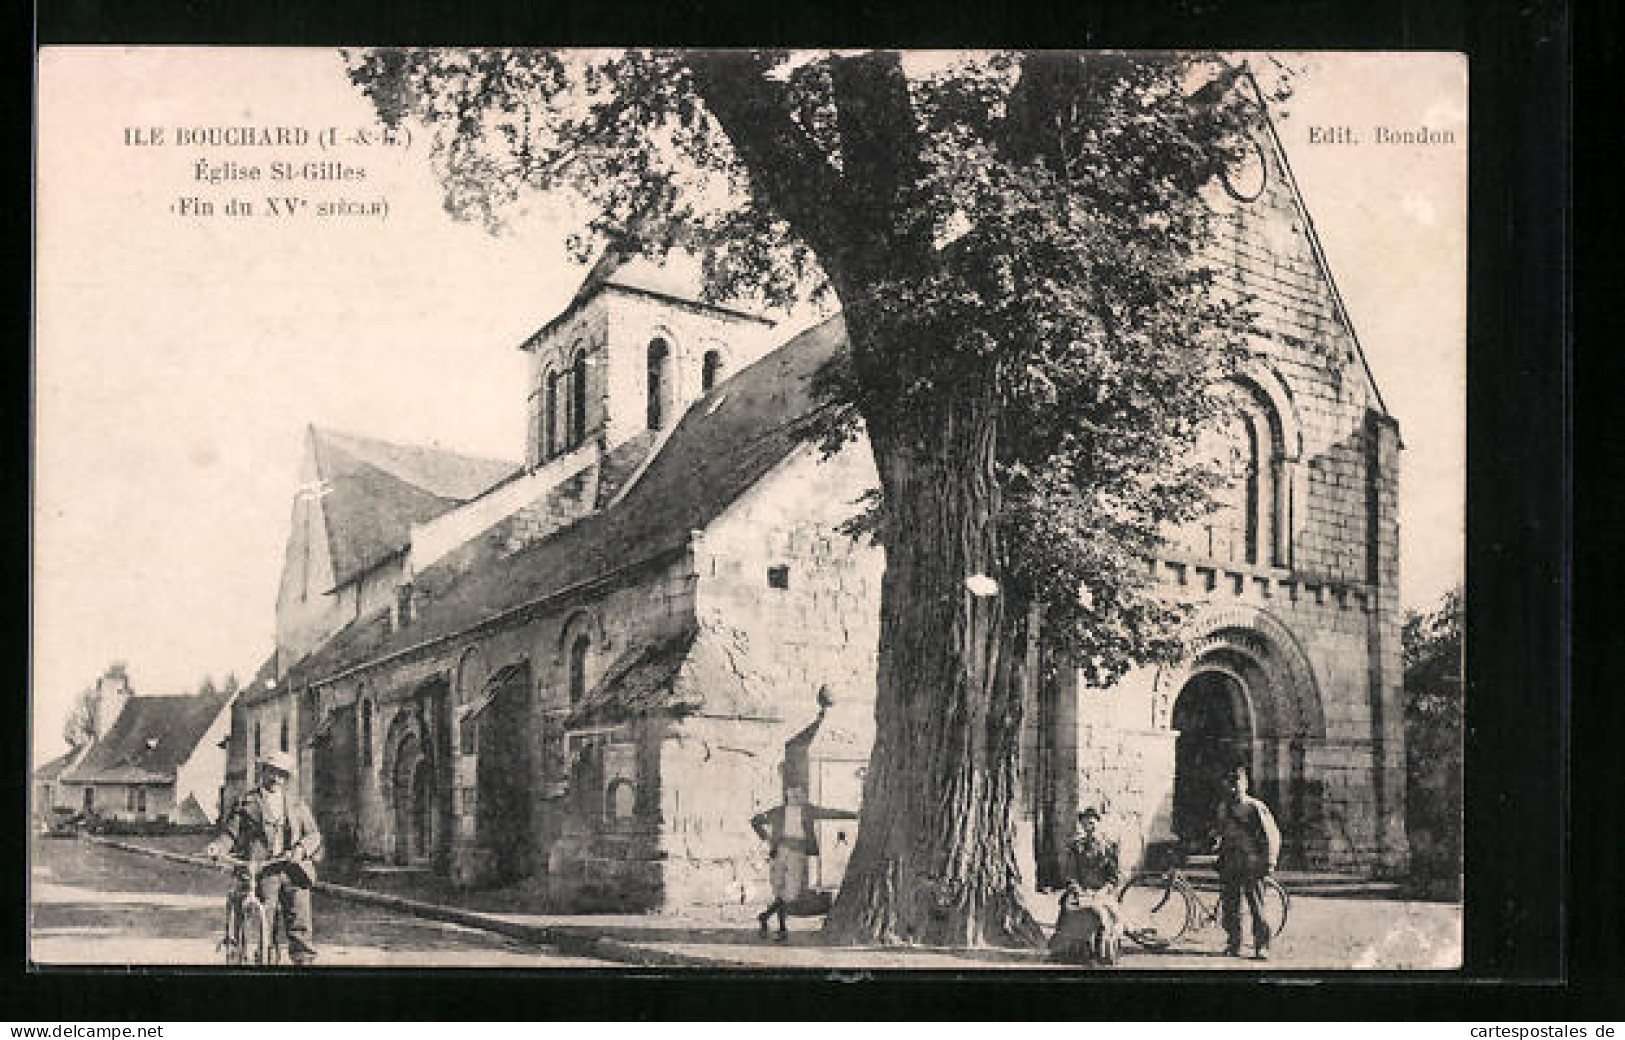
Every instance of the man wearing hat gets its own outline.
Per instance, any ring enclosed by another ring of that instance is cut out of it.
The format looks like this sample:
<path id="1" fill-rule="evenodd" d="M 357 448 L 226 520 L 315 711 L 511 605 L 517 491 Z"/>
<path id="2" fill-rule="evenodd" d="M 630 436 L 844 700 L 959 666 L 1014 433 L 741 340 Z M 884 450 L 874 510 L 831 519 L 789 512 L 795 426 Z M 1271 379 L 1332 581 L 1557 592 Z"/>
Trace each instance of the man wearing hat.
<path id="1" fill-rule="evenodd" d="M 813 722 L 786 742 L 784 763 L 781 767 L 783 787 L 783 804 L 752 817 L 751 828 L 769 847 L 769 877 L 773 901 L 758 917 L 761 934 L 768 934 L 770 919 L 777 914 L 779 941 L 788 941 L 787 918 L 793 905 L 808 891 L 808 857 L 820 855 L 815 823 L 823 819 L 858 819 L 857 812 L 811 805 L 808 800 L 811 746 L 834 699 L 827 686 L 821 686 L 817 694 L 818 713 Z"/>
<path id="2" fill-rule="evenodd" d="M 297 966 L 310 963 L 318 955 L 313 943 L 313 920 L 311 891 L 316 875 L 314 861 L 321 848 L 321 837 L 309 808 L 288 788 L 293 766 L 287 753 L 273 749 L 258 758 L 258 786 L 245 794 L 225 817 L 219 838 L 208 849 L 216 858 L 228 849 L 235 858 L 261 861 L 285 855 L 287 860 L 259 873 L 259 898 L 268 907 L 280 907 L 286 926 L 290 957 Z"/>

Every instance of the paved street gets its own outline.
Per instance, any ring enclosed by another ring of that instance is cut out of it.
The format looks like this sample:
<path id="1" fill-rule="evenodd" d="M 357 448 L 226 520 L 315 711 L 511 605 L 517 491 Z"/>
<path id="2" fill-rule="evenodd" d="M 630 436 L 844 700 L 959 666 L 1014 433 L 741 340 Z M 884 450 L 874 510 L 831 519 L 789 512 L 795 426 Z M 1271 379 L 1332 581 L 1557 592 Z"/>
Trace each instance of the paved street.
<path id="1" fill-rule="evenodd" d="M 35 840 L 32 873 L 32 957 L 41 964 L 219 964 L 215 946 L 228 878 L 226 874 L 76 840 Z M 1290 921 L 1267 963 L 1222 956 L 1223 934 L 1211 923 L 1166 952 L 1150 952 L 1125 942 L 1121 968 L 1136 971 L 1205 971 L 1448 970 L 1460 964 L 1461 908 L 1455 904 L 1303 893 L 1294 896 Z M 788 944 L 761 939 L 748 912 L 738 921 L 692 921 L 629 915 L 546 916 L 509 910 L 495 914 L 509 921 L 564 928 L 618 943 L 619 955 L 636 963 L 640 951 L 738 967 L 880 970 L 915 969 L 993 969 L 1082 970 L 1048 963 L 1041 952 L 836 948 L 821 943 L 815 919 L 796 919 Z M 320 966 L 627 967 L 622 963 L 569 956 L 477 929 L 430 921 L 317 893 L 316 904 Z M 1033 907 L 1042 918 L 1054 912 L 1053 897 L 1044 897 Z M 1213 903 L 1217 893 L 1203 892 L 1204 902 Z M 176 845 L 159 839 L 142 839 L 151 844 Z"/>
<path id="2" fill-rule="evenodd" d="M 216 951 L 230 879 L 228 874 L 133 854 L 73 839 L 34 839 L 31 861 L 31 958 L 39 964 L 219 964 L 223 961 Z M 487 932 L 409 917 L 383 909 L 336 900 L 317 893 L 315 907 L 320 967 L 399 966 L 614 968 L 607 962 L 565 956 Z"/>

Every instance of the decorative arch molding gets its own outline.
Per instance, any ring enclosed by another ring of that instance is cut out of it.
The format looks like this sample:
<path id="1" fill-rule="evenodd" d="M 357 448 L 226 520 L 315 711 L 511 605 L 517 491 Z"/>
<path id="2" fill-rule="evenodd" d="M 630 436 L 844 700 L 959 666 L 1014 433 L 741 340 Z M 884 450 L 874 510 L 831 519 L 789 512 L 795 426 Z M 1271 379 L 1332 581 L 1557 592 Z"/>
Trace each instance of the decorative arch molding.
<path id="1" fill-rule="evenodd" d="M 1284 460 L 1289 462 L 1301 459 L 1303 452 L 1303 438 L 1301 425 L 1290 387 L 1274 366 L 1261 358 L 1254 357 L 1231 379 L 1258 393 L 1268 405 L 1276 425 Z"/>
<path id="2" fill-rule="evenodd" d="M 561 628 L 559 637 L 555 648 L 555 664 L 561 666 L 566 662 L 570 647 L 576 637 L 581 634 L 586 633 L 591 641 L 594 652 L 600 652 L 607 648 L 608 641 L 602 621 L 597 612 L 588 607 L 580 607 L 570 613 Z"/>
<path id="3" fill-rule="evenodd" d="M 433 764 L 433 749 L 425 721 L 415 705 L 403 705 L 395 711 L 386 729 L 384 748 L 379 770 L 381 785 L 387 801 L 394 797 L 398 774 L 403 763 L 403 752 L 414 761 L 420 758 Z"/>
<path id="4" fill-rule="evenodd" d="M 645 348 L 655 340 L 664 340 L 674 366 L 679 368 L 688 357 L 687 345 L 682 337 L 667 322 L 659 321 L 650 326 L 645 332 L 641 346 Z"/>
<path id="5" fill-rule="evenodd" d="M 1155 723 L 1166 728 L 1170 723 L 1174 700 L 1193 675 L 1211 666 L 1252 673 L 1244 686 L 1248 691 L 1255 720 L 1262 725 L 1267 719 L 1277 738 L 1324 738 L 1326 730 L 1321 689 L 1309 657 L 1292 631 L 1268 611 L 1246 603 L 1207 604 L 1187 623 L 1187 653 L 1179 663 L 1159 667 L 1153 682 Z M 1269 703 L 1259 703 L 1267 694 Z"/>
<path id="6" fill-rule="evenodd" d="M 453 671 L 453 687 L 454 703 L 461 706 L 471 703 L 478 697 L 491 671 L 483 649 L 479 644 L 470 644 L 458 654 Z"/>

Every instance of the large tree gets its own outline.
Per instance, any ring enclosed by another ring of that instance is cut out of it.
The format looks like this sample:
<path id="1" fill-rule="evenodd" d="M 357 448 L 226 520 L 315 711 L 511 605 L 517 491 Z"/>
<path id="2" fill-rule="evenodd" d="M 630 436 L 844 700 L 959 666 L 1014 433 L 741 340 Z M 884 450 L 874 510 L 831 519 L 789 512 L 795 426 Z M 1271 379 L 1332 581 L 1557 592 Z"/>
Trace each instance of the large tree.
<path id="1" fill-rule="evenodd" d="M 496 227 L 527 192 L 565 189 L 584 202 L 585 232 L 573 244 L 584 258 L 597 242 L 657 255 L 676 247 L 701 254 L 710 294 L 785 306 L 809 292 L 832 295 L 843 312 L 851 349 L 823 379 L 830 403 L 816 432 L 830 447 L 865 432 L 881 482 L 866 524 L 885 549 L 875 740 L 858 839 L 826 930 L 846 941 L 1030 944 L 1040 936 L 1019 895 L 1013 818 L 1028 626 L 1041 615 L 1045 639 L 1096 682 L 1108 682 L 1133 662 L 1174 655 L 1179 614 L 1149 592 L 1145 563 L 1165 529 L 1202 512 L 1217 474 L 1190 451 L 1211 406 L 1207 389 L 1233 365 L 1248 324 L 1242 301 L 1220 296 L 1207 258 L 1212 214 L 1202 190 L 1240 151 L 1258 114 L 1256 93 L 1238 87 L 1238 70 L 1216 59 L 1038 54 L 975 55 L 953 62 L 886 52 L 385 50 L 348 53 L 349 72 L 387 122 L 425 126 L 451 213 Z"/>

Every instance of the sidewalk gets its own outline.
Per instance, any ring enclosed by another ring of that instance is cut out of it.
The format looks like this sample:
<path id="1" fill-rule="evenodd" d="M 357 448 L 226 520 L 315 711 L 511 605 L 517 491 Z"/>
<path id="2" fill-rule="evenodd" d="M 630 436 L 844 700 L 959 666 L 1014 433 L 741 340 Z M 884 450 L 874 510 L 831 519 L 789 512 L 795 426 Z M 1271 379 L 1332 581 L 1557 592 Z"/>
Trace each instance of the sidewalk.
<path id="1" fill-rule="evenodd" d="M 673 967 L 727 970 L 841 972 L 1034 970 L 1074 974 L 1090 969 L 1049 963 L 1042 951 L 830 946 L 821 939 L 817 919 L 793 919 L 788 943 L 760 935 L 754 916 L 742 907 L 738 919 L 628 914 L 540 914 L 519 909 L 532 901 L 522 887 L 494 892 L 454 893 L 432 880 L 382 873 L 369 877 L 366 887 L 322 881 L 316 888 L 328 896 L 496 933 L 568 954 L 650 968 Z M 1360 894 L 1319 895 L 1312 882 L 1294 896 L 1293 922 L 1270 964 L 1218 956 L 1222 934 L 1207 934 L 1168 953 L 1150 953 L 1126 944 L 1120 968 L 1132 971 L 1207 970 L 1447 969 L 1460 964 L 1460 907 L 1384 899 L 1374 890 Z M 205 856 L 110 838 L 89 838 L 118 849 L 198 866 L 213 866 Z"/>

